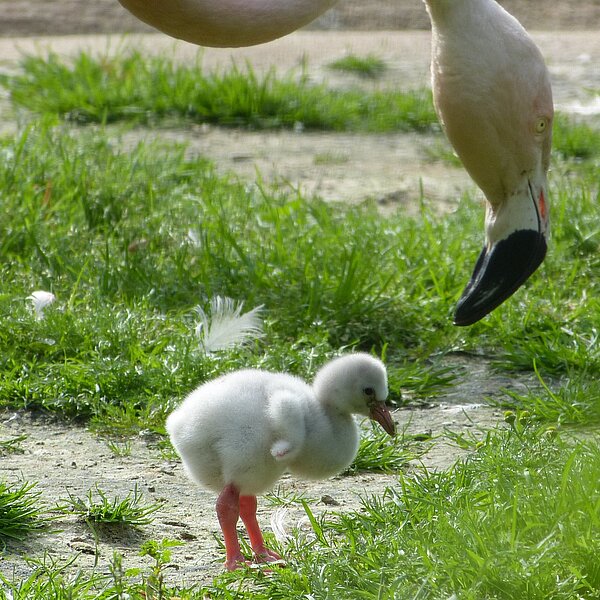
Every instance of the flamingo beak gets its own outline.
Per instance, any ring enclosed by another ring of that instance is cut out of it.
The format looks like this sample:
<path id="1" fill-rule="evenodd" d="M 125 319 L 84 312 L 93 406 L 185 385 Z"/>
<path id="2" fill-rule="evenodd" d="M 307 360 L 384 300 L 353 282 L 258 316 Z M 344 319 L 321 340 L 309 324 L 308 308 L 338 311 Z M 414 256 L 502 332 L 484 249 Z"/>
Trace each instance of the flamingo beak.
<path id="1" fill-rule="evenodd" d="M 544 174 L 534 179 L 528 179 L 520 191 L 514 194 L 496 209 L 489 206 L 486 225 L 488 242 L 480 254 L 470 280 L 459 300 L 454 315 L 454 325 L 467 326 L 475 323 L 491 312 L 508 298 L 527 280 L 543 261 L 547 252 L 548 216 L 546 178 Z"/>
<path id="2" fill-rule="evenodd" d="M 385 402 L 375 402 L 370 405 L 370 412 L 369 414 L 370 418 L 379 423 L 384 430 L 391 436 L 395 436 L 396 428 L 390 412 Z"/>

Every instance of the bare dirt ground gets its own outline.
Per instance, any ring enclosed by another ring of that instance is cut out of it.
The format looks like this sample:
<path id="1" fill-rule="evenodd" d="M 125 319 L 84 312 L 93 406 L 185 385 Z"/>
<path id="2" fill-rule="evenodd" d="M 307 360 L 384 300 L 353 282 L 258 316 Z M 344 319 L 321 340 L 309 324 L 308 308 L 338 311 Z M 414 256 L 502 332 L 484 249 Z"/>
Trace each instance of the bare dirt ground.
<path id="1" fill-rule="evenodd" d="M 149 563 L 137 556 L 140 543 L 146 539 L 174 538 L 185 543 L 174 552 L 174 567 L 167 572 L 171 583 L 207 582 L 222 569 L 214 534 L 218 534 L 213 495 L 193 487 L 185 478 L 178 462 L 164 459 L 152 439 L 141 436 L 131 442 L 130 456 L 115 456 L 105 441 L 83 429 L 28 415 L 6 413 L 0 416 L 0 440 L 26 434 L 21 453 L 0 457 L 1 476 L 11 482 L 36 481 L 50 507 L 71 493 L 82 498 L 97 484 L 106 494 L 124 497 L 136 485 L 149 501 L 165 502 L 152 524 L 137 532 L 105 532 L 97 541 L 87 527 L 74 517 L 61 517 L 54 525 L 55 531 L 30 538 L 25 544 L 11 545 L 0 557 L 0 570 L 7 576 L 26 577 L 32 568 L 23 561 L 23 555 L 41 556 L 47 551 L 53 558 L 75 557 L 75 566 L 106 572 L 114 549 L 123 554 L 127 568 Z M 431 153 L 440 142 L 436 136 L 324 134 L 299 131 L 262 133 L 204 127 L 115 132 L 125 145 L 156 137 L 189 143 L 189 152 L 211 157 L 221 169 L 251 181 L 259 174 L 267 182 L 298 187 L 332 201 L 357 202 L 374 197 L 386 211 L 401 206 L 412 211 L 422 196 L 441 213 L 451 210 L 466 189 L 474 189 L 464 171 L 432 160 Z M 258 70 L 276 66 L 282 72 L 307 62 L 311 79 L 334 85 L 364 85 L 360 80 L 333 74 L 326 65 L 346 53 L 373 54 L 384 59 L 390 68 L 377 86 L 421 87 L 428 84 L 429 36 L 423 5 L 416 0 L 345 1 L 310 29 L 270 44 L 244 50 L 205 50 L 202 61 L 209 68 L 250 61 Z M 149 52 L 169 52 L 183 60 L 196 55 L 198 49 L 153 33 L 126 13 L 114 0 L 0 0 L 0 70 L 15 69 L 21 52 L 55 51 L 66 55 L 84 48 L 106 53 L 130 44 Z M 557 106 L 575 114 L 593 113 L 600 84 L 600 0 L 576 0 L 553 3 L 542 0 L 515 0 L 502 3 L 532 29 L 552 72 Z M 520 389 L 534 383 L 528 375 L 496 375 L 484 361 L 454 360 L 460 384 L 430 406 L 396 411 L 395 420 L 410 433 L 472 432 L 501 423 L 501 415 L 485 401 L 503 388 Z M 394 475 L 359 474 L 314 484 L 283 478 L 282 491 L 304 494 L 315 511 L 358 509 L 361 494 L 380 493 L 395 481 Z M 430 468 L 444 468 L 454 461 L 460 452 L 442 441 L 423 455 L 422 462 Z M 6 99 L 0 101 L 1 127 L 6 133 L 18 128 Z M 260 518 L 266 525 L 273 510 L 262 502 Z M 126 38 L 79 34 L 138 32 Z M 290 526 L 296 525 L 302 514 L 295 509 L 287 516 Z M 320 500 L 329 495 L 340 505 L 330 506 Z M 370 30 L 347 33 L 344 28 Z M 408 28 L 422 31 L 382 31 Z M 417 461 L 406 468 L 418 468 Z"/>

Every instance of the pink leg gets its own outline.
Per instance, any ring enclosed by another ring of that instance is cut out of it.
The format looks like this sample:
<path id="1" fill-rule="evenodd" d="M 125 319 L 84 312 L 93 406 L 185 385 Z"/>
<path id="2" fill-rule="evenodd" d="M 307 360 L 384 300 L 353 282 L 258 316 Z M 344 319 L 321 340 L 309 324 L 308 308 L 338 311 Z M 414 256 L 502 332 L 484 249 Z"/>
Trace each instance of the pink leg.
<path id="1" fill-rule="evenodd" d="M 241 553 L 236 527 L 240 514 L 240 500 L 239 491 L 234 485 L 230 484 L 223 489 L 216 502 L 216 510 L 221 529 L 223 533 L 226 552 L 226 557 L 225 566 L 229 571 L 234 570 L 244 565 L 246 561 Z"/>
<path id="2" fill-rule="evenodd" d="M 266 548 L 264 544 L 264 539 L 256 517 L 257 505 L 257 501 L 255 496 L 239 496 L 239 508 L 241 517 L 249 536 L 251 546 L 254 551 L 256 562 L 273 562 L 282 559 L 278 554 Z"/>

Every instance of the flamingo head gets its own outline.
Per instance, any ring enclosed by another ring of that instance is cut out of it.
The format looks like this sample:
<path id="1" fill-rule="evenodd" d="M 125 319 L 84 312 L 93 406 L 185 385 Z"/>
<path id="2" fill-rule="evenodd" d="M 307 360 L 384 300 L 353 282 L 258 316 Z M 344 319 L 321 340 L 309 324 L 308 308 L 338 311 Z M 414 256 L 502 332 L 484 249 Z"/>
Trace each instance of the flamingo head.
<path id="1" fill-rule="evenodd" d="M 515 292 L 543 262 L 547 251 L 548 213 L 546 183 L 527 180 L 527 188 L 512 196 L 495 212 L 489 207 L 487 213 L 487 242 L 480 254 L 470 280 L 458 301 L 454 317 L 454 324 L 463 326 L 472 324 L 479 320 L 497 307 Z"/>
<path id="2" fill-rule="evenodd" d="M 509 188 L 503 188 L 500 202 L 492 193 L 486 209 L 486 241 L 477 261 L 472 275 L 457 304 L 454 316 L 454 324 L 463 326 L 475 323 L 497 307 L 513 294 L 543 262 L 547 251 L 549 230 L 549 200 L 547 176 L 550 155 L 552 112 L 551 104 L 547 104 L 547 110 L 536 117 L 532 115 L 526 124 L 517 151 L 512 155 L 517 157 L 515 164 L 530 166 L 505 179 L 504 186 L 509 181 Z M 533 110 L 531 115 L 538 114 Z"/>

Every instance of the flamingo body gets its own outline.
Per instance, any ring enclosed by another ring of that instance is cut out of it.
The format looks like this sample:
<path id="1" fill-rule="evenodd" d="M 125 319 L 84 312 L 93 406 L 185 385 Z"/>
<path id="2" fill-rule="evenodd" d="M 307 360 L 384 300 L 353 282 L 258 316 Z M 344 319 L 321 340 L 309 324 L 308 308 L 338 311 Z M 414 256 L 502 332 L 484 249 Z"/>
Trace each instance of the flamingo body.
<path id="1" fill-rule="evenodd" d="M 235 47 L 248 46 L 268 42 L 285 35 L 309 23 L 335 4 L 336 0 L 118 0 L 122 5 L 141 20 L 171 36 L 203 46 L 224 47 Z"/>

